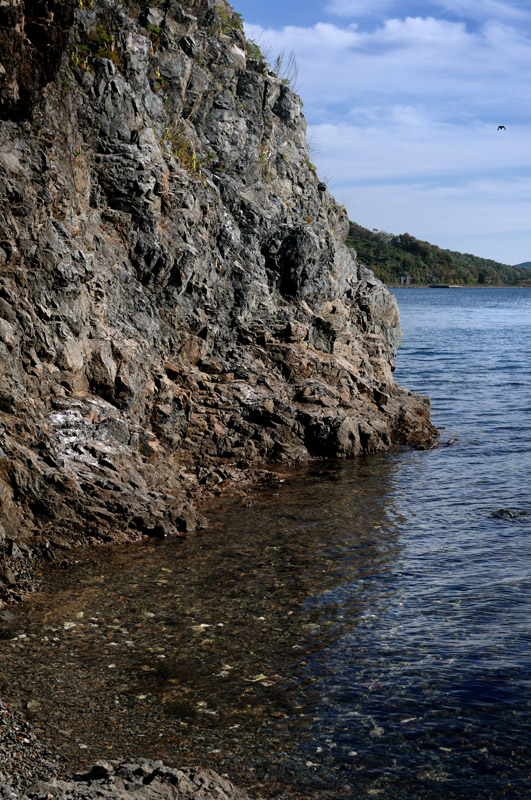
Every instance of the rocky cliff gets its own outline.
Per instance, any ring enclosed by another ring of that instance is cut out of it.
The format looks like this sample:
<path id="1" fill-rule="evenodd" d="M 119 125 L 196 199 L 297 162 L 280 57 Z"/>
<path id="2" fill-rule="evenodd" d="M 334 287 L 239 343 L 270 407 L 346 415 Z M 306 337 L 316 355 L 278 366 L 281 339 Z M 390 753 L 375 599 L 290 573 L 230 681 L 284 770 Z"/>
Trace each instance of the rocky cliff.
<path id="1" fill-rule="evenodd" d="M 301 100 L 280 77 L 268 72 L 255 48 L 247 45 L 239 16 L 222 0 L 87 0 L 1 0 L 0 19 L 0 545 L 6 555 L 2 576 L 4 598 L 19 592 L 28 556 L 70 547 L 72 543 L 188 531 L 200 522 L 193 500 L 198 491 L 238 478 L 249 467 L 275 462 L 289 463 L 322 456 L 347 457 L 384 450 L 396 444 L 431 446 L 435 432 L 430 423 L 428 401 L 393 384 L 392 370 L 401 332 L 395 300 L 343 244 L 349 219 L 318 179 L 307 155 Z"/>

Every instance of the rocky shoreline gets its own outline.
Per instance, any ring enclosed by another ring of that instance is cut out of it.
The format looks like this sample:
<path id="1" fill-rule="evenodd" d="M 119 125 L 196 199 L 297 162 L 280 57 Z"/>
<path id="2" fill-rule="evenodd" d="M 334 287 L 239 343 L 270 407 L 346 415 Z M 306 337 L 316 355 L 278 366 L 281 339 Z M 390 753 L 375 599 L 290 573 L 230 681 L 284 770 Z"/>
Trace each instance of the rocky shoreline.
<path id="1" fill-rule="evenodd" d="M 245 39 L 240 18 L 224 0 L 168 0 L 164 5 L 108 0 L 44 0 L 39 5 L 15 0 L 0 10 L 0 86 L 3 102 L 0 112 L 0 414 L 0 544 L 6 559 L 0 578 L 0 598 L 14 599 L 27 587 L 25 563 L 82 544 L 176 534 L 202 525 L 196 501 L 264 464 L 292 464 L 322 457 L 353 457 L 404 445 L 432 447 L 437 433 L 429 421 L 429 400 L 395 385 L 392 374 L 401 334 L 395 300 L 344 244 L 349 218 L 316 175 L 307 153 L 302 102 L 281 76 L 275 75 Z"/>
<path id="2" fill-rule="evenodd" d="M 434 447 L 437 434 L 429 419 L 429 400 L 394 384 L 393 371 L 401 334 L 396 301 L 344 244 L 349 224 L 346 211 L 336 203 L 308 157 L 302 102 L 283 77 L 272 72 L 254 44 L 246 41 L 240 16 L 223 0 L 167 0 L 163 3 L 111 0 L 13 0 L 0 6 L 0 491 L 0 610 L 34 586 L 35 567 L 44 559 L 67 560 L 76 547 L 187 534 L 205 523 L 199 508 L 206 498 L 259 480 L 275 480 L 275 469 L 314 459 L 355 457 L 403 446 Z M 167 797 L 244 797 L 208 773 L 164 772 L 163 767 L 141 763 L 138 774 L 129 766 L 105 766 L 87 782 L 44 784 L 29 797 L 122 796 L 129 780 L 131 796 L 146 797 L 149 785 Z M 17 797 L 61 765 L 40 747 L 29 722 L 0 705 L 1 797 Z"/>

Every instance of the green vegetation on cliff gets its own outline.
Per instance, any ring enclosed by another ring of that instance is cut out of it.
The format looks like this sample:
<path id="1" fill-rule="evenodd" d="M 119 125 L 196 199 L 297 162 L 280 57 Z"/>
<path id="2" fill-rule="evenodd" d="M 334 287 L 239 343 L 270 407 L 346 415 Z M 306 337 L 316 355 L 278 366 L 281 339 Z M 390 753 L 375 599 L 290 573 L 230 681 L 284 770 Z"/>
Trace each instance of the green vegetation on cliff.
<path id="1" fill-rule="evenodd" d="M 519 286 L 524 285 L 531 285 L 530 275 L 528 270 L 507 265 L 488 259 L 443 249 L 424 241 L 419 240 L 407 233 L 396 235 L 377 230 L 371 231 L 351 221 L 346 244 L 356 250 L 359 262 L 370 268 L 380 280 L 388 284 L 410 284 L 419 285 L 442 284 L 457 284 L 474 286 L 501 285 Z"/>

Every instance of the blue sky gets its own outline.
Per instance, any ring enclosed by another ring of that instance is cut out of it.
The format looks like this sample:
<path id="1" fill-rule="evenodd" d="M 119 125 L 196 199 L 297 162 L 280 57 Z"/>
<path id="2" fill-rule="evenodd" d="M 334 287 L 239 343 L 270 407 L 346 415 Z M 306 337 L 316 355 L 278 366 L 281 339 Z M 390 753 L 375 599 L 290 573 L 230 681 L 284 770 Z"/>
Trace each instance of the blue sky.
<path id="1" fill-rule="evenodd" d="M 444 247 L 512 263 L 531 260 L 531 2 L 524 0 L 291 0 L 233 0 L 234 9 L 244 16 L 247 35 L 259 43 L 272 62 L 278 53 L 295 54 L 298 66 L 297 89 L 304 102 L 311 157 L 339 202 L 346 204 L 351 218 L 365 227 L 410 234 Z M 506 131 L 497 131 L 498 125 L 506 125 Z"/>

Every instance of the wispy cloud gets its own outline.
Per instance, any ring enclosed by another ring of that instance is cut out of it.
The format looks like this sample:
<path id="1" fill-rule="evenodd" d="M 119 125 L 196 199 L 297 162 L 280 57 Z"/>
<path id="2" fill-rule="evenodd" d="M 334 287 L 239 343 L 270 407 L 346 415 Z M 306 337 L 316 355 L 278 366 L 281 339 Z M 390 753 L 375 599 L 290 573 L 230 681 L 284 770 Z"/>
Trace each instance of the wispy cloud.
<path id="1" fill-rule="evenodd" d="M 525 173 L 531 174 L 531 153 L 527 128 L 510 128 L 510 132 L 499 133 L 494 126 L 477 123 L 465 128 L 461 125 L 440 123 L 423 117 L 422 112 L 417 109 L 406 107 L 397 107 L 364 127 L 348 123 L 311 125 L 312 138 L 320 152 L 320 163 L 336 185 L 400 182 L 404 183 L 411 179 L 428 181 L 433 185 L 455 185 L 471 179 L 478 180 L 487 175 L 506 180 Z M 366 119 L 371 111 L 361 110 Z"/>
<path id="2" fill-rule="evenodd" d="M 452 12 L 467 18 L 478 20 L 498 19 L 516 22 L 523 21 L 529 21 L 531 18 L 531 12 L 528 2 L 501 2 L 498 0 L 436 0 L 436 4 L 443 10 Z"/>
<path id="3" fill-rule="evenodd" d="M 303 96 L 312 113 L 322 106 L 323 114 L 334 113 L 333 103 L 368 105 L 368 98 L 386 105 L 400 98 L 402 104 L 421 103 L 428 108 L 438 109 L 439 116 L 460 115 L 467 119 L 472 115 L 488 118 L 508 112 L 517 114 L 531 99 L 531 86 L 527 79 L 531 65 L 531 45 L 526 33 L 498 22 L 493 22 L 474 32 L 467 30 L 464 23 L 433 18 L 409 17 L 403 20 L 391 19 L 369 32 L 360 30 L 354 25 L 343 27 L 328 23 L 321 23 L 309 28 L 289 27 L 279 31 L 249 26 L 250 36 L 267 40 L 276 51 L 294 51 L 299 65 L 299 77 Z"/>
<path id="4" fill-rule="evenodd" d="M 338 200 L 347 204 L 351 217 L 367 227 L 382 227 L 397 233 L 407 230 L 420 238 L 477 235 L 484 230 L 491 249 L 493 231 L 529 230 L 527 253 L 508 254 L 509 234 L 501 237 L 496 257 L 509 263 L 531 258 L 531 186 L 531 82 L 531 27 L 516 23 L 529 12 L 521 3 L 502 4 L 493 0 L 433 0 L 429 2 L 397 0 L 393 3 L 371 3 L 371 8 L 393 11 L 393 17 L 372 20 L 370 27 L 352 19 L 325 21 L 306 27 L 288 27 L 278 30 L 250 26 L 250 36 L 266 38 L 276 52 L 294 50 L 299 67 L 299 84 L 313 139 L 320 149 L 314 160 L 322 174 L 329 176 Z M 327 6 L 343 13 L 369 6 L 359 0 L 334 0 Z M 416 10 L 414 16 L 395 13 L 402 9 Z M 507 131 L 497 132 L 498 124 L 506 125 Z M 521 232 L 518 239 L 520 248 L 525 237 Z M 470 23 L 473 14 L 479 23 Z"/>
<path id="5" fill-rule="evenodd" d="M 384 13 L 390 16 L 402 17 L 413 12 L 425 16 L 432 14 L 439 16 L 441 12 L 449 12 L 465 19 L 486 21 L 490 18 L 517 22 L 531 19 L 531 11 L 527 0 L 514 0 L 505 3 L 500 0 L 418 0 L 410 2 L 403 0 L 328 0 L 325 6 L 326 11 L 331 14 L 355 19 L 370 16 L 377 16 Z"/>

